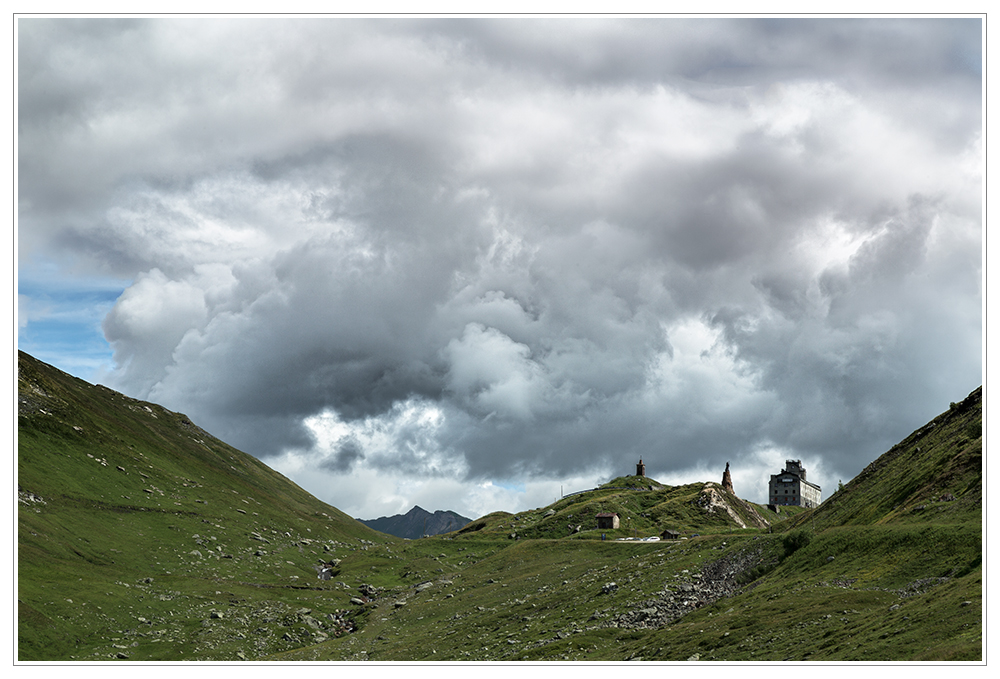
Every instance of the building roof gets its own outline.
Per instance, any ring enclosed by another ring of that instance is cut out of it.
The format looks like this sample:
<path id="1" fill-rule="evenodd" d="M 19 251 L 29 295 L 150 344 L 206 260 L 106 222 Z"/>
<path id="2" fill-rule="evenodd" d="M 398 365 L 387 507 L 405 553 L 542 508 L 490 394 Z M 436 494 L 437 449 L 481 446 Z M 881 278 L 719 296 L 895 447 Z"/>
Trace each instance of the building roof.
<path id="1" fill-rule="evenodd" d="M 777 477 L 783 476 L 787 475 L 788 476 L 794 477 L 794 480 L 817 489 L 817 490 L 821 490 L 820 486 L 816 484 L 806 480 L 800 477 L 797 473 L 788 471 L 787 470 L 779 473 L 771 475 L 771 482 L 774 482 Z"/>
<path id="2" fill-rule="evenodd" d="M 603 513 L 599 513 L 595 516 L 598 518 L 609 518 L 614 517 L 619 515 L 617 513 L 613 513 L 601 512 Z"/>

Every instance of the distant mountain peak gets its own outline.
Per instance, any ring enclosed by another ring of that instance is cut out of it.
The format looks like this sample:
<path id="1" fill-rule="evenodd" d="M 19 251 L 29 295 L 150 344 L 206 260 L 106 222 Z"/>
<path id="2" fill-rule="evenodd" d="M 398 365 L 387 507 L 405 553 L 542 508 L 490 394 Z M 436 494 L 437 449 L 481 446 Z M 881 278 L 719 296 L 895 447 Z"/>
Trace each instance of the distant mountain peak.
<path id="1" fill-rule="evenodd" d="M 436 535 L 459 530 L 472 520 L 453 511 L 447 510 L 437 510 L 432 513 L 416 505 L 405 514 L 401 514 L 369 520 L 358 519 L 362 523 L 378 531 L 399 537 L 413 539 L 419 538 L 425 535 Z"/>

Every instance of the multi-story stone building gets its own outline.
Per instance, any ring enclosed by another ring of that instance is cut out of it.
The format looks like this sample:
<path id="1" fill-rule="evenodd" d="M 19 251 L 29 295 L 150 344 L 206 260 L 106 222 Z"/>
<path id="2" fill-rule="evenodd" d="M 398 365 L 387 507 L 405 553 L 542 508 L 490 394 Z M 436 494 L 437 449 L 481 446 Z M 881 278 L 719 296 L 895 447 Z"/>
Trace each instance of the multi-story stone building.
<path id="1" fill-rule="evenodd" d="M 776 505 L 793 505 L 805 507 L 817 507 L 821 501 L 821 487 L 806 480 L 806 471 L 799 460 L 786 460 L 785 468 L 781 473 L 771 475 L 769 485 L 769 504 Z"/>

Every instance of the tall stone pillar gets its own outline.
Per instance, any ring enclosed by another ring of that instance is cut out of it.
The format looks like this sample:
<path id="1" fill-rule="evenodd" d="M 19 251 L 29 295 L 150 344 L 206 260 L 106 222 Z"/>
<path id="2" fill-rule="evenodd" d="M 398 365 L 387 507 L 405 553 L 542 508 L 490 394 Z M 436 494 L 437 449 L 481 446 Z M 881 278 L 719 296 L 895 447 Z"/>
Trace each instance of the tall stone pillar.
<path id="1" fill-rule="evenodd" d="M 724 489 L 735 495 L 730 474 L 729 463 L 727 462 L 725 470 L 723 476 L 722 481 L 722 485 Z"/>

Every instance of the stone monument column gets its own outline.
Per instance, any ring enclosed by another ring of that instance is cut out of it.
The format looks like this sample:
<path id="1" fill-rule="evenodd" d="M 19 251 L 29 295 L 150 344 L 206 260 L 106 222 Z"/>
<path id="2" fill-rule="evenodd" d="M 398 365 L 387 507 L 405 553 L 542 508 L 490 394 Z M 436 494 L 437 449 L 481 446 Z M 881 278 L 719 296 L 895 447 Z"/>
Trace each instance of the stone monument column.
<path id="1" fill-rule="evenodd" d="M 722 480 L 722 484 L 723 488 L 734 495 L 736 494 L 733 488 L 730 471 L 729 465 L 728 461 L 725 469 Z"/>

